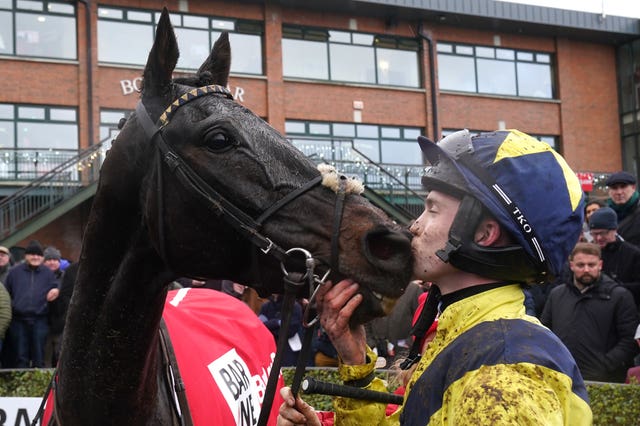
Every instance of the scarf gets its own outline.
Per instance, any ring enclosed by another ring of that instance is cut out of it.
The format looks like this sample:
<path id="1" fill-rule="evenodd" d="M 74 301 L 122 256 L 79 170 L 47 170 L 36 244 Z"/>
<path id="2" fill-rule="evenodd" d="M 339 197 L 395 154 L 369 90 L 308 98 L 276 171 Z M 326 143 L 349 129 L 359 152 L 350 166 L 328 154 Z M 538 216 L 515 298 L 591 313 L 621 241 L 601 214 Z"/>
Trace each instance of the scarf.
<path id="1" fill-rule="evenodd" d="M 637 202 L 640 198 L 640 194 L 636 190 L 628 201 L 623 204 L 616 204 L 609 198 L 607 201 L 608 206 L 612 208 L 616 212 L 617 216 L 618 222 L 622 221 L 623 219 L 633 211 Z"/>

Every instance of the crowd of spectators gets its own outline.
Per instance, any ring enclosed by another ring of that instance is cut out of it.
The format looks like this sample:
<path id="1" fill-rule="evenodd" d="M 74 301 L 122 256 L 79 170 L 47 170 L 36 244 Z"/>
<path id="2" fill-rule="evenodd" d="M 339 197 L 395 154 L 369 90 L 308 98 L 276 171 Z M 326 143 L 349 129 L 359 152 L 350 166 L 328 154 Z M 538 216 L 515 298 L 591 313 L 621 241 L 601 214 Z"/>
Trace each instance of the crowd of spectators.
<path id="1" fill-rule="evenodd" d="M 586 202 L 584 232 L 561 273 L 553 281 L 525 288 L 525 306 L 528 314 L 537 317 L 560 338 L 572 354 L 586 380 L 621 382 L 630 380 L 627 375 L 640 376 L 640 207 L 640 200 L 634 176 L 626 172 L 611 174 L 606 183 L 609 195 L 607 199 L 591 199 Z M 57 363 L 66 312 L 71 296 L 78 265 L 65 260 L 59 250 L 52 246 L 44 248 L 38 241 L 31 241 L 24 250 L 22 259 L 14 259 L 10 250 L 0 245 L 0 325 L 0 367 L 11 368 L 52 367 Z M 418 283 L 411 283 L 389 317 L 374 320 L 366 325 L 369 346 L 389 363 L 404 356 L 411 345 L 411 321 L 426 288 Z M 267 299 L 249 300 L 247 287 L 230 281 L 218 280 L 201 281 L 182 277 L 175 286 L 207 288 L 224 292 L 248 303 L 277 340 L 283 314 L 281 297 L 274 295 Z M 320 327 L 315 334 L 310 365 L 337 366 L 337 353 Z M 286 331 L 289 344 L 284 365 L 295 365 L 300 347 L 300 338 L 304 331 L 301 323 L 303 304 L 296 303 L 290 328 Z"/>

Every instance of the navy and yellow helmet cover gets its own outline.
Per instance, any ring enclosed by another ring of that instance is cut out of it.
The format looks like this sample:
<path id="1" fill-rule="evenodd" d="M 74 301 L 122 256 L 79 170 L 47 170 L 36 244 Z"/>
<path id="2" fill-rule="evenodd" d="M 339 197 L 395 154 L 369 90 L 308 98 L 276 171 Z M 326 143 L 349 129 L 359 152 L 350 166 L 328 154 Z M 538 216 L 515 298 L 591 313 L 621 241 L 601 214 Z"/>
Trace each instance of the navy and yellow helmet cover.
<path id="1" fill-rule="evenodd" d="M 584 196 L 578 178 L 563 158 L 547 144 L 517 130 L 504 130 L 487 133 L 482 133 L 470 139 L 471 146 L 467 152 L 449 152 L 438 144 L 421 142 L 421 146 L 428 158 L 433 159 L 436 150 L 439 157 L 444 156 L 450 159 L 466 181 L 470 195 L 478 200 L 509 232 L 516 241 L 527 253 L 544 275 L 552 276 L 558 273 L 578 240 L 583 224 Z"/>

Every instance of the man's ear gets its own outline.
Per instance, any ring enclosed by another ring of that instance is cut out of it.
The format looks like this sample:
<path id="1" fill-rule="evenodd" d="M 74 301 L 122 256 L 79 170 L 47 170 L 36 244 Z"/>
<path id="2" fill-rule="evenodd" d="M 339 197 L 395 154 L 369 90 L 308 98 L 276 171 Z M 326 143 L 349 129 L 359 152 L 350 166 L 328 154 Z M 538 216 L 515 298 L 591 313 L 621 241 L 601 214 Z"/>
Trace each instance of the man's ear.
<path id="1" fill-rule="evenodd" d="M 509 240 L 507 235 L 503 230 L 499 223 L 494 218 L 484 218 L 475 230 L 474 241 L 478 245 L 487 247 L 492 246 L 500 246 L 507 245 Z"/>

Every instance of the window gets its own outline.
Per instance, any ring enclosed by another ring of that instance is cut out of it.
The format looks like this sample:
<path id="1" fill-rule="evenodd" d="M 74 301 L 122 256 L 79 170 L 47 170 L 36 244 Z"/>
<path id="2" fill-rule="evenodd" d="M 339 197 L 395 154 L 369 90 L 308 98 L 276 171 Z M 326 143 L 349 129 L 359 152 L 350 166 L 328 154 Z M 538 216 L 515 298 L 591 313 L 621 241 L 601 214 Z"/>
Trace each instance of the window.
<path id="1" fill-rule="evenodd" d="M 418 57 L 419 43 L 413 39 L 404 39 L 353 32 L 284 26 L 283 31 L 283 73 L 285 77 L 290 77 L 369 84 L 415 87 L 420 87 Z"/>
<path id="2" fill-rule="evenodd" d="M 397 184 L 401 182 L 410 187 L 420 188 L 420 176 L 423 166 L 423 159 L 421 151 L 416 140 L 423 130 L 418 128 L 372 125 L 368 124 L 285 121 L 285 131 L 290 141 L 307 156 L 318 163 L 325 162 L 335 165 L 337 169 L 346 174 L 359 176 L 366 184 L 380 186 Z"/>
<path id="3" fill-rule="evenodd" d="M 76 11 L 73 3 L 48 1 L 18 0 L 14 2 L 10 0 L 0 0 L 0 54 L 29 57 L 64 59 L 73 60 L 77 59 L 76 20 Z"/>
<path id="4" fill-rule="evenodd" d="M 180 55 L 177 66 L 178 69 L 196 70 L 208 56 L 215 42 L 223 31 L 228 31 L 232 52 L 231 72 L 263 75 L 262 42 L 263 27 L 261 23 L 256 22 L 214 18 L 205 16 L 171 13 L 170 18 L 178 40 Z M 98 7 L 98 58 L 99 62 L 143 66 L 153 42 L 156 26 L 160 13 L 148 11 Z M 121 46 L 128 46 L 124 50 Z"/>
<path id="5" fill-rule="evenodd" d="M 554 97 L 553 82 L 553 71 L 550 54 L 546 53 L 522 51 L 495 47 L 474 46 L 445 43 L 438 43 L 437 47 L 438 55 L 438 77 L 440 89 L 445 90 L 525 97 L 550 99 Z"/>
<path id="6" fill-rule="evenodd" d="M 45 173 L 78 154 L 78 138 L 77 109 L 65 107 L 32 105 L 6 104 L 0 104 L 0 179 L 33 179 Z"/>

